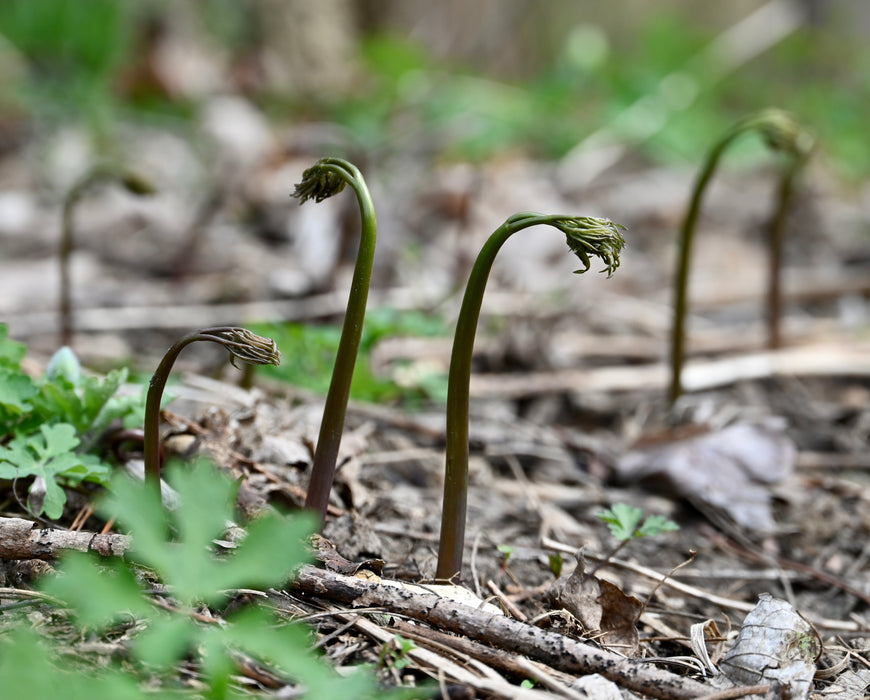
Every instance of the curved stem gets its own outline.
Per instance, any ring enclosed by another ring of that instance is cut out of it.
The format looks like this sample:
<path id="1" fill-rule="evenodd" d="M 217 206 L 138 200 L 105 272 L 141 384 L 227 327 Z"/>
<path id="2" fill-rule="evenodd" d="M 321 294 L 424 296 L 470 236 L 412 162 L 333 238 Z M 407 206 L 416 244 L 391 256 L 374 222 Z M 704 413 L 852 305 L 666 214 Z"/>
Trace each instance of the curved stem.
<path id="1" fill-rule="evenodd" d="M 161 463 L 159 445 L 159 421 L 162 396 L 171 370 L 180 352 L 188 345 L 197 341 L 208 341 L 223 345 L 230 353 L 232 359 L 238 359 L 250 364 L 279 364 L 280 356 L 276 349 L 274 341 L 254 334 L 244 328 L 225 326 L 198 330 L 180 339 L 165 353 L 151 379 L 146 397 L 143 445 L 146 481 L 152 483 L 159 493 L 161 476 Z"/>
<path id="2" fill-rule="evenodd" d="M 459 313 L 449 367 L 446 424 L 446 461 L 441 530 L 436 578 L 440 580 L 450 580 L 461 574 L 467 506 L 469 448 L 469 393 L 473 346 L 485 288 L 496 254 L 511 235 L 525 228 L 541 224 L 552 225 L 569 235 L 569 245 L 588 267 L 587 253 L 591 252 L 607 260 L 609 272 L 618 264 L 618 254 L 624 242 L 615 225 L 606 222 L 611 228 L 603 233 L 603 220 L 583 219 L 527 213 L 520 213 L 511 217 L 492 234 L 482 248 L 471 271 Z M 604 235 L 611 240 L 599 241 L 583 240 L 580 244 L 585 248 L 581 252 L 573 247 L 578 244 L 576 225 L 579 221 L 590 226 L 589 233 L 597 236 Z"/>
<path id="3" fill-rule="evenodd" d="M 68 346 L 72 343 L 73 331 L 71 289 L 70 259 L 74 244 L 73 235 L 73 211 L 84 195 L 92 186 L 105 181 L 116 181 L 131 193 L 140 196 L 152 194 L 155 190 L 151 184 L 138 175 L 115 166 L 106 164 L 98 164 L 89 170 L 75 182 L 65 196 L 62 209 L 62 224 L 58 255 L 60 275 L 59 303 L 60 329 L 60 346 Z"/>
<path id="4" fill-rule="evenodd" d="M 692 245 L 702 199 L 722 154 L 739 135 L 747 131 L 758 130 L 770 149 L 787 153 L 799 163 L 805 159 L 812 146 L 812 137 L 786 113 L 776 110 L 765 110 L 741 120 L 731 127 L 707 155 L 694 187 L 685 219 L 680 232 L 674 282 L 674 308 L 670 348 L 671 379 L 667 398 L 672 406 L 682 393 L 681 375 L 685 353 L 685 328 L 688 291 L 688 279 Z M 781 244 L 781 233 L 772 232 L 770 253 L 771 261 L 771 286 L 775 284 L 778 295 L 779 253 L 774 247 Z M 787 206 L 790 190 L 781 190 L 780 207 Z M 778 312 L 778 307 L 769 306 L 769 312 L 771 316 Z M 769 304 L 773 304 L 773 290 L 769 294 Z M 790 170 L 784 177 L 791 178 Z M 780 186 L 790 188 L 791 184 Z"/>
<path id="5" fill-rule="evenodd" d="M 702 198 L 707 186 L 717 166 L 720 156 L 731 142 L 742 132 L 733 128 L 709 153 L 694 186 L 688 210 L 681 229 L 678 244 L 678 258 L 675 272 L 674 291 L 674 306 L 671 339 L 671 382 L 669 392 L 669 399 L 672 405 L 682 393 L 681 372 L 684 361 L 684 334 L 688 289 L 688 278 L 692 246 Z"/>
<path id="6" fill-rule="evenodd" d="M 358 169 L 346 161 L 335 157 L 319 160 L 308 177 L 329 180 L 330 175 L 351 186 L 357 196 L 361 219 L 361 236 L 346 312 L 329 389 L 327 395 L 312 467 L 312 473 L 304 506 L 318 513 L 321 525 L 325 521 L 330 491 L 333 483 L 355 364 L 361 340 L 373 263 L 377 232 L 377 225 L 374 206 L 364 179 Z M 326 190 L 297 192 L 304 200 L 312 195 L 318 201 L 344 187 L 330 180 Z"/>

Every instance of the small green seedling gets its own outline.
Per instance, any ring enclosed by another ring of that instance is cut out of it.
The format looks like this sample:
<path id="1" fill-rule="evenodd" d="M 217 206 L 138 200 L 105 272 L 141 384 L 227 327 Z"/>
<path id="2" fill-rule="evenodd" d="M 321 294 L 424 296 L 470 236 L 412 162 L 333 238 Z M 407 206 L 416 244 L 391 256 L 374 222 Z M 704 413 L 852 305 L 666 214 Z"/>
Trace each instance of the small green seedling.
<path id="1" fill-rule="evenodd" d="M 496 546 L 496 549 L 502 556 L 501 568 L 503 572 L 507 569 L 508 563 L 514 552 L 514 549 L 511 545 L 501 544 Z"/>
<path id="2" fill-rule="evenodd" d="M 156 193 L 154 186 L 140 175 L 117 166 L 103 163 L 94 166 L 78 179 L 67 193 L 63 204 L 61 237 L 59 249 L 60 289 L 59 307 L 60 321 L 60 344 L 66 346 L 72 344 L 73 330 L 70 268 L 70 259 L 74 244 L 73 233 L 73 214 L 76 206 L 87 192 L 95 186 L 104 182 L 117 182 L 127 191 L 137 196 L 146 196 Z"/>
<path id="3" fill-rule="evenodd" d="M 537 685 L 536 681 L 529 679 L 525 679 L 520 683 L 520 687 L 524 689 L 533 689 Z"/>
<path id="4" fill-rule="evenodd" d="M 319 513 L 321 527 L 325 520 L 330 493 L 333 482 L 355 364 L 360 345 L 375 250 L 377 227 L 374 205 L 362 174 L 354 165 L 340 158 L 323 158 L 303 173 L 302 182 L 297 185 L 293 196 L 300 198 L 300 204 L 312 199 L 318 202 L 339 193 L 349 184 L 357 196 L 361 219 L 361 237 L 342 331 L 313 460 L 312 472 L 306 498 L 305 507 Z"/>
<path id="5" fill-rule="evenodd" d="M 622 503 L 616 503 L 612 508 L 600 511 L 595 516 L 607 523 L 612 535 L 620 542 L 624 542 L 643 537 L 654 537 L 667 532 L 677 531 L 680 526 L 662 516 L 655 515 L 644 518 L 643 510 L 634 506 Z"/>
<path id="6" fill-rule="evenodd" d="M 172 367 L 180 352 L 188 345 L 197 341 L 207 341 L 220 344 L 228 350 L 233 364 L 238 360 L 250 364 L 262 365 L 266 364 L 277 365 L 280 361 L 280 355 L 273 340 L 257 335 L 246 329 L 238 327 L 214 327 L 195 331 L 176 342 L 165 354 L 151 379 L 146 397 L 144 428 L 144 446 L 145 478 L 160 492 L 161 464 L 159 450 L 159 418 L 162 395 Z"/>
<path id="7" fill-rule="evenodd" d="M 673 532 L 679 530 L 679 525 L 664 517 L 656 515 L 645 518 L 642 509 L 623 503 L 617 503 L 611 508 L 597 512 L 595 516 L 607 523 L 612 535 L 620 543 L 612 550 L 591 570 L 584 575 L 584 580 L 588 580 L 601 568 L 621 551 L 632 540 L 645 537 L 655 537 L 667 532 Z"/>
<path id="8" fill-rule="evenodd" d="M 404 638 L 399 634 L 395 634 L 392 640 L 383 644 L 380 651 L 378 661 L 378 668 L 385 668 L 389 666 L 398 670 L 405 668 L 412 662 L 408 655 L 410 651 L 417 648 L 417 645 L 411 640 Z"/>
<path id="9" fill-rule="evenodd" d="M 768 301 L 769 345 L 775 347 L 780 343 L 779 320 L 781 314 L 780 265 L 785 217 L 792 196 L 796 174 L 807 160 L 815 140 L 791 115 L 780 110 L 767 109 L 739 121 L 716 143 L 707 156 L 694 187 L 688 209 L 680 232 L 674 283 L 674 309 L 670 354 L 671 380 L 668 397 L 672 405 L 682 393 L 681 371 L 684 362 L 685 322 L 688 294 L 688 281 L 691 250 L 703 195 L 715 171 L 721 156 L 731 143 L 743 133 L 757 131 L 771 150 L 786 154 L 790 158 L 781 177 L 776 211 L 770 229 L 770 264 Z"/>
<path id="10" fill-rule="evenodd" d="M 545 225 L 553 227 L 565 234 L 568 246 L 584 265 L 577 273 L 588 271 L 591 265 L 590 256 L 594 255 L 602 260 L 609 276 L 618 267 L 620 254 L 624 246 L 624 239 L 621 232 L 624 228 L 606 219 L 526 213 L 512 215 L 490 237 L 481 250 L 472 268 L 458 317 L 449 369 L 446 426 L 446 465 L 441 530 L 436 578 L 440 580 L 450 580 L 461 574 L 467 506 L 469 445 L 469 391 L 473 345 L 486 283 L 497 252 L 514 233 L 532 226 Z"/>
<path id="11" fill-rule="evenodd" d="M 556 579 L 560 578 L 564 565 L 564 561 L 561 552 L 551 552 L 548 557 L 550 570 Z"/>

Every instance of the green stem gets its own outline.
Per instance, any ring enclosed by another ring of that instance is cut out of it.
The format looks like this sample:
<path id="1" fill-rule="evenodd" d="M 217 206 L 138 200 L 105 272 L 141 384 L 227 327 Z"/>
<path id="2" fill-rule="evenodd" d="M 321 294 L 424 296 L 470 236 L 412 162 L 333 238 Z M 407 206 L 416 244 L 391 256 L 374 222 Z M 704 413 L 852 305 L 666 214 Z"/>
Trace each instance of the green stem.
<path id="1" fill-rule="evenodd" d="M 321 525 L 325 522 L 329 497 L 334 478 L 353 374 L 361 340 L 373 263 L 377 232 L 377 226 L 374 206 L 364 178 L 358 169 L 348 162 L 337 158 L 324 158 L 306 172 L 296 194 L 304 201 L 312 197 L 319 201 L 343 189 L 345 183 L 351 186 L 357 196 L 361 219 L 361 237 L 344 321 L 329 389 L 327 395 L 305 503 L 305 507 L 318 513 Z"/>
<path id="2" fill-rule="evenodd" d="M 71 345 L 73 334 L 70 263 L 74 242 L 73 212 L 85 193 L 98 183 L 112 181 L 116 181 L 131 193 L 140 196 L 155 193 L 153 186 L 139 175 L 109 164 L 97 164 L 76 181 L 67 193 L 63 201 L 61 236 L 58 254 L 60 273 L 59 307 L 60 325 L 60 346 Z"/>
<path id="3" fill-rule="evenodd" d="M 675 283 L 674 312 L 671 337 L 671 383 L 669 393 L 670 402 L 673 403 L 682 394 L 681 372 L 684 361 L 684 334 L 688 289 L 688 277 L 692 247 L 701 201 L 707 185 L 716 169 L 721 154 L 742 130 L 732 129 L 709 153 L 695 184 L 687 213 L 680 232 Z"/>
<path id="4" fill-rule="evenodd" d="M 755 130 L 759 131 L 771 149 L 788 153 L 798 161 L 804 160 L 812 145 L 812 139 L 788 114 L 775 110 L 766 110 L 737 122 L 708 153 L 694 186 L 686 216 L 680 232 L 674 282 L 674 308 L 670 352 L 671 379 L 668 396 L 672 405 L 683 392 L 681 376 L 685 353 L 685 327 L 688 293 L 688 279 L 692 245 L 703 196 L 723 153 L 736 138 L 745 132 Z M 779 260 L 771 261 L 771 274 L 778 274 Z M 770 257 L 775 257 L 775 233 L 771 238 Z M 769 308 L 769 315 L 774 315 L 774 308 Z M 773 272 L 773 264 L 777 264 L 777 272 Z"/>
<path id="5" fill-rule="evenodd" d="M 786 221 L 793 196 L 798 173 L 803 163 L 801 159 L 796 159 L 785 166 L 785 170 L 780 178 L 776 196 L 776 207 L 769 228 L 769 263 L 767 300 L 768 342 L 769 349 L 774 350 L 781 347 L 782 294 L 781 289 L 781 273 Z"/>
<path id="6" fill-rule="evenodd" d="M 151 379 L 146 397 L 144 424 L 144 449 L 145 479 L 160 491 L 161 465 L 159 446 L 159 421 L 162 396 L 171 370 L 180 352 L 191 343 L 198 341 L 207 341 L 221 344 L 229 351 L 232 359 L 239 359 L 249 364 L 279 364 L 280 356 L 275 347 L 274 341 L 254 334 L 243 328 L 227 326 L 202 329 L 194 332 L 180 339 L 165 353 Z"/>
<path id="7" fill-rule="evenodd" d="M 485 288 L 496 254 L 511 235 L 523 229 L 540 224 L 555 226 L 569 235 L 569 244 L 588 268 L 588 253 L 593 252 L 608 261 L 608 271 L 612 271 L 618 264 L 618 254 L 624 242 L 615 225 L 606 222 L 611 228 L 605 234 L 612 239 L 601 244 L 601 250 L 586 241 L 579 241 L 571 236 L 576 234 L 577 222 L 596 222 L 598 235 L 602 230 L 602 220 L 583 219 L 527 213 L 520 213 L 511 217 L 492 234 L 481 250 L 472 269 L 459 312 L 449 368 L 446 422 L 446 463 L 441 530 L 436 578 L 440 580 L 451 580 L 461 574 L 467 506 L 469 448 L 469 393 L 473 346 Z"/>

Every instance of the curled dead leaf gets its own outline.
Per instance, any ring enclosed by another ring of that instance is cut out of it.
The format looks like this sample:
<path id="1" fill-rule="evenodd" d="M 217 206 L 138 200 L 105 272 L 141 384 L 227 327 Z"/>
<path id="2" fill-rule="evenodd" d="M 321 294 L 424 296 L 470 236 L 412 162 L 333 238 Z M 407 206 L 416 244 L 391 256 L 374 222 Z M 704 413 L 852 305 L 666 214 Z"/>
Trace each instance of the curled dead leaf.
<path id="1" fill-rule="evenodd" d="M 604 645 L 630 656 L 637 651 L 639 640 L 636 624 L 644 606 L 637 598 L 624 594 L 619 587 L 610 582 L 585 573 L 585 560 L 580 557 L 576 568 L 569 577 L 556 580 L 547 592 L 548 602 L 554 607 L 567 610 L 581 623 L 587 636 L 594 636 Z"/>

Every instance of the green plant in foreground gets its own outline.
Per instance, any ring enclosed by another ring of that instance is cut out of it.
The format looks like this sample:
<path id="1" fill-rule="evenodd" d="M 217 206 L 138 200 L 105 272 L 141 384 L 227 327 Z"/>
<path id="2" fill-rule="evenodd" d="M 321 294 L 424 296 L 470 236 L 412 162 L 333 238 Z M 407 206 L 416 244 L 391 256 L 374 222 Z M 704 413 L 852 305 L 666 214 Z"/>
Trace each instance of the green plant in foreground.
<path id="1" fill-rule="evenodd" d="M 598 256 L 604 263 L 609 276 L 618 267 L 620 254 L 624 245 L 622 227 L 606 219 L 525 213 L 519 213 L 510 217 L 490 236 L 476 259 L 469 278 L 458 317 L 449 370 L 446 427 L 446 465 L 441 530 L 436 579 L 449 580 L 461 573 L 466 519 L 468 481 L 469 390 L 473 345 L 487 279 L 497 253 L 510 236 L 519 231 L 535 225 L 551 226 L 565 233 L 568 246 L 584 265 L 577 273 L 588 271 L 591 265 L 590 255 Z"/>
<path id="2" fill-rule="evenodd" d="M 674 310 L 671 340 L 671 382 L 669 390 L 669 399 L 672 405 L 682 393 L 681 373 L 684 360 L 684 331 L 688 292 L 688 278 L 691 250 L 702 198 L 723 153 L 733 141 L 743 133 L 757 131 L 771 150 L 787 154 L 791 159 L 783 174 L 778 192 L 777 210 L 771 228 L 770 251 L 770 283 L 768 295 L 768 315 L 771 332 L 771 344 L 779 343 L 779 272 L 785 214 L 792 194 L 794 179 L 798 170 L 806 160 L 813 146 L 813 138 L 791 115 L 780 110 L 768 109 L 752 115 L 736 123 L 714 146 L 707 156 L 694 187 L 685 219 L 680 232 L 674 286 Z"/>
<path id="3" fill-rule="evenodd" d="M 312 652 L 309 632 L 298 624 L 287 624 L 265 609 L 246 605 L 229 613 L 225 609 L 235 589 L 280 587 L 311 555 L 304 541 L 314 531 L 315 519 L 304 512 L 289 518 L 271 512 L 251 522 L 243 540 L 227 554 L 217 555 L 213 541 L 222 537 L 226 521 L 232 519 L 235 485 L 206 461 L 168 470 L 168 477 L 185 506 L 167 513 L 154 489 L 121 473 L 112 483 L 110 494 L 98 508 L 104 517 L 115 517 L 131 533 L 132 547 L 125 559 L 101 559 L 93 554 L 70 552 L 61 559 L 57 575 L 43 580 L 40 588 L 66 605 L 80 630 L 91 635 L 124 628 L 124 674 L 114 665 L 73 674 L 70 661 L 45 662 L 45 648 L 29 631 L 17 630 L 1 649 L 0 668 L 4 681 L 0 697 L 36 697 L 32 686 L 65 690 L 40 696 L 77 699 L 120 697 L 138 700 L 153 697 L 156 683 L 159 697 L 203 697 L 213 699 L 251 697 L 251 691 L 231 686 L 241 655 L 252 655 L 288 683 L 302 684 L 305 698 L 371 698 L 377 693 L 373 676 L 361 670 L 343 677 Z M 178 664 L 186 660 L 194 664 L 203 687 L 197 692 L 183 690 L 176 678 Z M 137 571 L 142 566 L 164 583 L 167 603 L 155 604 Z M 10 662 L 21 639 L 32 655 L 17 667 Z M 201 614 L 204 605 L 217 614 L 212 619 Z M 35 663 L 42 673 L 35 680 L 32 671 Z"/>
<path id="4" fill-rule="evenodd" d="M 151 379 L 146 397 L 144 428 L 144 456 L 146 480 L 151 482 L 159 493 L 161 474 L 161 467 L 159 449 L 159 418 L 162 395 L 172 367 L 180 352 L 188 345 L 197 341 L 207 341 L 217 343 L 223 346 L 229 351 L 233 365 L 236 359 L 246 363 L 260 365 L 266 364 L 277 365 L 280 361 L 280 355 L 273 340 L 257 335 L 246 329 L 238 327 L 213 327 L 195 331 L 176 342 L 166 353 L 159 364 Z"/>
<path id="5" fill-rule="evenodd" d="M 330 492 L 333 482 L 355 364 L 360 345 L 373 263 L 377 232 L 375 210 L 368 188 L 360 171 L 350 163 L 340 158 L 323 158 L 303 173 L 302 182 L 297 185 L 293 196 L 300 198 L 300 204 L 310 199 L 319 202 L 340 192 L 349 184 L 355 193 L 359 204 L 361 221 L 361 237 L 342 331 L 313 460 L 311 477 L 304 506 L 319 513 L 321 527 L 325 520 Z"/>
<path id="6" fill-rule="evenodd" d="M 62 485 L 73 486 L 86 480 L 106 484 L 111 467 L 99 454 L 98 441 L 112 422 L 121 420 L 133 426 L 140 418 L 140 398 L 135 396 L 117 397 L 116 392 L 128 377 L 125 369 L 114 370 L 104 377 L 88 376 L 83 372 L 75 355 L 67 346 L 59 350 L 50 361 L 43 377 L 34 380 L 23 371 L 21 363 L 26 351 L 25 346 L 7 338 L 6 326 L 0 323 L 0 478 L 12 480 L 33 477 L 26 506 L 35 515 L 44 514 L 53 520 L 61 516 L 67 497 Z"/>
<path id="7" fill-rule="evenodd" d="M 76 206 L 85 194 L 95 186 L 104 182 L 117 182 L 132 194 L 139 196 L 151 195 L 156 191 L 152 184 L 136 173 L 114 165 L 102 163 L 94 166 L 82 175 L 73 185 L 64 198 L 62 214 L 62 226 L 58 260 L 60 273 L 59 311 L 60 317 L 60 344 L 65 346 L 71 344 L 73 333 L 71 287 L 69 265 L 74 243 L 73 236 L 73 214 Z"/>

